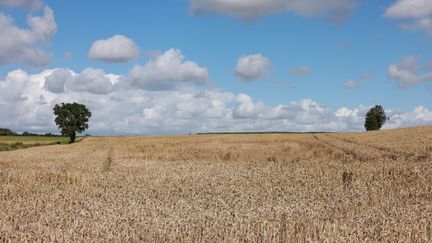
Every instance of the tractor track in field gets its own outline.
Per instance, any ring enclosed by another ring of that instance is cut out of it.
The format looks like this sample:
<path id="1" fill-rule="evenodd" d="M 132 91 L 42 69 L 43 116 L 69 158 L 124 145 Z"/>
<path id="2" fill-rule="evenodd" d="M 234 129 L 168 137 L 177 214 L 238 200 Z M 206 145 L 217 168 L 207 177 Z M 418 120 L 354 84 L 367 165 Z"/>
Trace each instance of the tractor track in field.
<path id="1" fill-rule="evenodd" d="M 366 149 L 370 149 L 380 153 L 386 158 L 395 161 L 399 159 L 399 158 L 403 158 L 405 160 L 412 160 L 421 161 L 427 159 L 427 156 L 422 156 L 411 152 L 399 151 L 394 149 L 381 146 L 373 145 L 369 144 L 365 144 L 351 140 L 352 139 L 343 138 L 328 134 L 322 134 L 332 139 L 338 140 L 342 142 L 362 147 Z"/>
<path id="2" fill-rule="evenodd" d="M 351 152 L 353 151 L 348 151 L 339 147 L 320 138 L 319 139 L 317 135 L 313 135 L 314 138 L 318 143 L 326 148 L 331 151 L 334 151 L 339 154 L 343 156 L 340 156 L 343 158 L 344 162 L 363 161 L 364 161 L 364 159 L 356 153 Z"/>
<path id="3" fill-rule="evenodd" d="M 384 148 L 380 147 L 367 145 L 342 138 L 337 137 L 327 134 L 323 134 L 320 136 L 313 135 L 315 139 L 322 144 L 331 149 L 343 152 L 347 157 L 353 160 L 362 162 L 382 160 L 382 159 L 394 161 L 398 161 L 401 157 L 405 160 L 414 160 L 418 161 L 427 159 L 427 157 L 417 155 L 413 153 L 405 153 Z M 338 141 L 342 143 L 339 145 L 332 141 Z"/>

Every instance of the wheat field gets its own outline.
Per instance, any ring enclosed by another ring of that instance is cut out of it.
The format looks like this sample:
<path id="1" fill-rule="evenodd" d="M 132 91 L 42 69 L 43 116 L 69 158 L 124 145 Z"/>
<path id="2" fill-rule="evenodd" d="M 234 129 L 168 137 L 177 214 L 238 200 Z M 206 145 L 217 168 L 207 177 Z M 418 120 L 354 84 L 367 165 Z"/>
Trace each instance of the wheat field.
<path id="1" fill-rule="evenodd" d="M 363 133 L 289 134 L 197 135 L 150 137 L 91 137 L 72 145 L 58 145 L 39 147 L 0 153 L 0 241 L 12 242 L 23 241 L 99 242 L 104 241 L 188 242 L 432 242 L 432 127 L 413 128 Z"/>

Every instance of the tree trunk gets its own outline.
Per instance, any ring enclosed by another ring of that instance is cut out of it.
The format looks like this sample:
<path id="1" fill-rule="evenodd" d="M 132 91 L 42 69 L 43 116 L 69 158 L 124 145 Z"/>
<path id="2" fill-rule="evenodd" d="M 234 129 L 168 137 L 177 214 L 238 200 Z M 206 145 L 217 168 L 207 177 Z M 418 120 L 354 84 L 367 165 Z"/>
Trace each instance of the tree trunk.
<path id="1" fill-rule="evenodd" d="M 76 134 L 77 133 L 73 132 L 72 133 L 71 132 L 69 136 L 70 138 L 70 143 L 74 143 L 75 142 Z"/>

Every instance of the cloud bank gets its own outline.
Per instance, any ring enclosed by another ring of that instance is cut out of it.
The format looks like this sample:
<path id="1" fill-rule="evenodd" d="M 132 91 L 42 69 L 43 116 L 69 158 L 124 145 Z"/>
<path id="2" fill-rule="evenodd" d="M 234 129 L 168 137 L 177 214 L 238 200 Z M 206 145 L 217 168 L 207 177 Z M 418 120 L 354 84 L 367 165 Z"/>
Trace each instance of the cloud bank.
<path id="1" fill-rule="evenodd" d="M 236 93 L 217 90 L 202 90 L 192 82 L 185 86 L 178 86 L 174 89 L 160 90 L 156 91 L 123 86 L 121 82 L 128 82 L 126 76 L 107 73 L 101 70 L 88 68 L 79 73 L 69 69 L 48 69 L 33 75 L 19 69 L 9 72 L 5 78 L 0 81 L 0 118 L 2 125 L 17 131 L 48 132 L 57 132 L 53 119 L 52 110 L 55 104 L 63 102 L 78 102 L 87 105 L 93 113 L 88 133 L 104 135 L 129 135 L 227 131 L 363 131 L 364 116 L 370 107 L 362 106 L 352 109 L 344 107 L 334 110 L 328 108 L 311 99 L 303 99 L 273 106 L 269 106 L 244 93 Z M 387 109 L 390 119 L 385 128 L 432 124 L 432 112 L 421 105 L 408 112 Z"/>

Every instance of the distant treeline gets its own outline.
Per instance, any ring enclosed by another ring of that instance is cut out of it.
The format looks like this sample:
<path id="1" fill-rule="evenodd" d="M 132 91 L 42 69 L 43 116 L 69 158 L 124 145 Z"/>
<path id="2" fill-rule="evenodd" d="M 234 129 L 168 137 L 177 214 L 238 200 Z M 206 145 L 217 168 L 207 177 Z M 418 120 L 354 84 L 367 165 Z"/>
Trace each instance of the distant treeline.
<path id="1" fill-rule="evenodd" d="M 13 132 L 11 129 L 5 128 L 0 128 L 0 136 L 42 136 L 47 137 L 45 136 L 52 137 L 60 137 L 61 135 L 49 133 L 41 134 L 39 134 L 27 132 L 26 131 L 20 134 L 18 133 Z"/>
<path id="2" fill-rule="evenodd" d="M 254 134 L 312 134 L 327 133 L 331 133 L 329 132 L 295 132 L 277 131 L 265 131 L 259 132 L 259 131 L 257 132 L 218 132 L 200 133 L 195 133 L 195 135 L 228 135 L 233 134 L 231 135 Z"/>
<path id="3" fill-rule="evenodd" d="M 13 132 L 9 129 L 5 128 L 0 128 L 0 135 L 5 135 L 10 136 L 15 135 L 17 134 Z"/>

